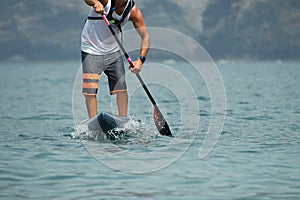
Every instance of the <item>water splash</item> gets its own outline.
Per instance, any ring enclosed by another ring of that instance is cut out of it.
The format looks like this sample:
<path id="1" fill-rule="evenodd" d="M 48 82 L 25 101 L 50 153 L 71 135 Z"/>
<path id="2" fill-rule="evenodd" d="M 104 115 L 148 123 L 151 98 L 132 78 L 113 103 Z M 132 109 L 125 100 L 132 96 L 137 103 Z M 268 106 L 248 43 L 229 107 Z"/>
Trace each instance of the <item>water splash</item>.
<path id="1" fill-rule="evenodd" d="M 127 142 L 135 140 L 139 140 L 141 139 L 145 140 L 157 137 L 158 133 L 154 126 L 146 123 L 140 120 L 137 120 L 131 119 L 121 128 L 118 127 L 107 132 L 106 133 L 100 130 L 99 131 L 95 131 L 89 130 L 88 126 L 84 124 L 79 124 L 81 125 L 76 126 L 76 128 L 69 132 L 64 134 L 64 136 L 70 137 L 72 139 L 77 139 L 87 141 L 97 141 L 102 143 L 111 142 Z"/>

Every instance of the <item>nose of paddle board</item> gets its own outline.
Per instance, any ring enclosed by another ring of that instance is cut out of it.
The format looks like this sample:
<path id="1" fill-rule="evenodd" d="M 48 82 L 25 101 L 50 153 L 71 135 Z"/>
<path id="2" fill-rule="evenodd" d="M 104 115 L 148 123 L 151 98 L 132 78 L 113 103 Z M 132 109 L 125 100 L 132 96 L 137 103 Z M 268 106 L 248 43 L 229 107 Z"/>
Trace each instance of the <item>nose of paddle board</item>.
<path id="1" fill-rule="evenodd" d="M 105 132 L 105 133 L 113 129 L 118 128 L 123 128 L 124 126 L 130 119 L 129 117 L 122 117 L 114 115 L 109 113 L 104 112 L 100 112 L 96 117 L 92 118 L 88 124 L 89 129 L 95 130 L 99 130 Z"/>

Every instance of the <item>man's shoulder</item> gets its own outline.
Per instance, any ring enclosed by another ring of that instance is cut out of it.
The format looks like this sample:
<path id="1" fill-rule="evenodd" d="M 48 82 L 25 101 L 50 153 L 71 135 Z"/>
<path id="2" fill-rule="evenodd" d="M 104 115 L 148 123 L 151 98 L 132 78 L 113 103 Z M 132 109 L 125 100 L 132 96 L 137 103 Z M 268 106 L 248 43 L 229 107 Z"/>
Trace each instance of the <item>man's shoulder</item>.
<path id="1" fill-rule="evenodd" d="M 130 14 L 130 20 L 138 19 L 143 18 L 142 12 L 141 11 L 136 4 L 132 7 Z"/>

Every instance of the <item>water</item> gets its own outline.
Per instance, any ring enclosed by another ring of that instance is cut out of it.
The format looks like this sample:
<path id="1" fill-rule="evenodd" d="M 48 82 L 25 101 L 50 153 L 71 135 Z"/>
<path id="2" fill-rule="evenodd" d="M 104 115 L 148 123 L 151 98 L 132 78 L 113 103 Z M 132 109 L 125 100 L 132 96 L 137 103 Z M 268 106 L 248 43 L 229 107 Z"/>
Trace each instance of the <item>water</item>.
<path id="1" fill-rule="evenodd" d="M 0 199 L 131 199 L 135 198 L 158 199 L 300 199 L 300 193 L 300 101 L 300 80 L 299 63 L 260 62 L 252 63 L 218 63 L 225 84 L 227 98 L 226 119 L 223 131 L 215 148 L 205 159 L 198 159 L 199 149 L 206 134 L 211 115 L 209 94 L 202 79 L 187 70 L 181 71 L 196 91 L 196 100 L 199 105 L 199 110 L 194 110 L 194 104 L 186 105 L 174 100 L 177 95 L 164 88 L 156 89 L 155 83 L 150 88 L 174 132 L 178 137 L 172 148 L 166 149 L 166 155 L 140 158 L 121 153 L 127 151 L 134 154 L 156 152 L 170 144 L 174 139 L 156 135 L 151 119 L 151 104 L 140 88 L 133 91 L 130 103 L 130 111 L 145 124 L 139 128 L 144 131 L 137 132 L 129 137 L 112 142 L 108 141 L 82 140 L 77 138 L 72 110 L 73 87 L 79 63 L 0 64 L 1 75 L 0 134 L 1 163 L 0 168 Z M 148 173 L 127 173 L 121 168 L 131 162 L 139 165 L 128 166 L 140 170 L 156 164 L 164 163 L 169 155 L 178 154 L 182 152 L 183 156 L 179 156 L 171 164 Z M 183 122 L 186 115 L 181 115 L 179 107 L 193 117 L 200 116 L 200 125 L 194 138 L 194 128 L 185 128 Z M 112 109 L 105 104 L 110 98 L 103 82 L 102 110 Z M 176 63 L 173 68 L 181 69 L 187 66 L 183 63 Z M 181 101 L 194 102 L 193 98 L 187 97 Z M 134 77 L 128 77 L 136 81 Z"/>

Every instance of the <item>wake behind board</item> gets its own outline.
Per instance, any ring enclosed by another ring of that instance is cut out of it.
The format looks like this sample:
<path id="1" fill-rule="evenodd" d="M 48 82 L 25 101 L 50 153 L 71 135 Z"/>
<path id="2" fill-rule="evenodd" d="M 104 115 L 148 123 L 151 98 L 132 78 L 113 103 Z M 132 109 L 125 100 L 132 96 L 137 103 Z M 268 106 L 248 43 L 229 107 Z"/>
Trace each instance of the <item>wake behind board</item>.
<path id="1" fill-rule="evenodd" d="M 112 131 L 117 128 L 124 128 L 124 125 L 131 119 L 128 117 L 122 117 L 114 115 L 109 113 L 103 112 L 99 113 L 99 114 L 92 118 L 87 120 L 88 121 L 83 122 L 83 125 L 87 125 L 88 129 L 92 131 L 99 131 L 105 134 L 110 139 L 115 139 L 116 137 Z M 122 133 L 117 133 L 120 134 Z"/>

